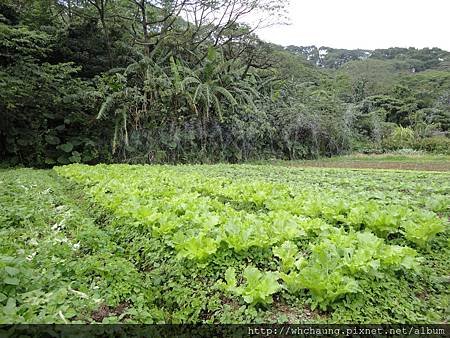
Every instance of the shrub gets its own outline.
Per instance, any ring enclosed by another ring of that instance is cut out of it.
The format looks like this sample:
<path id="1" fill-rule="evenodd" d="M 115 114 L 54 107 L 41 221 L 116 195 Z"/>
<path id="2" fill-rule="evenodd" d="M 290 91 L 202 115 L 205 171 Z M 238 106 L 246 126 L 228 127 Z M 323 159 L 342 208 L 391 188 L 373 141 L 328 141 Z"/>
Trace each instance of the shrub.
<path id="1" fill-rule="evenodd" d="M 407 127 L 398 126 L 394 128 L 389 136 L 383 140 L 382 145 L 383 149 L 394 150 L 403 149 L 407 148 L 411 148 L 415 142 L 415 136 L 414 132 L 411 128 Z"/>
<path id="2" fill-rule="evenodd" d="M 419 141 L 415 143 L 415 149 L 418 149 L 430 152 L 445 154 L 450 154 L 450 138 L 443 136 L 433 136 L 435 137 L 424 138 Z"/>

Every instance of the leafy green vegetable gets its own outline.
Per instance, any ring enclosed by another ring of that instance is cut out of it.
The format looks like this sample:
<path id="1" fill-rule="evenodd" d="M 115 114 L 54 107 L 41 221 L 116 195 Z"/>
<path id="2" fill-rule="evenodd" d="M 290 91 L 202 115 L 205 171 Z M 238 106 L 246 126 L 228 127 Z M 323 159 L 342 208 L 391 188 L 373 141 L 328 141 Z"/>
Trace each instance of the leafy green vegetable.
<path id="1" fill-rule="evenodd" d="M 225 276 L 226 283 L 225 288 L 228 291 L 236 295 L 242 296 L 245 302 L 252 305 L 259 304 L 270 304 L 273 302 L 272 295 L 281 290 L 281 286 L 278 282 L 279 274 L 275 272 L 262 272 L 252 266 L 247 266 L 243 272 L 243 276 L 246 282 L 240 286 L 236 286 L 235 270 L 232 268 L 227 269 Z"/>
<path id="2" fill-rule="evenodd" d="M 423 212 L 415 214 L 416 218 L 413 220 L 409 220 L 405 222 L 403 226 L 406 238 L 412 242 L 420 246 L 426 246 L 429 241 L 439 233 L 443 232 L 446 228 L 442 222 L 438 219 L 434 213 L 430 212 Z"/>
<path id="3" fill-rule="evenodd" d="M 384 321 L 392 322 L 437 320 L 445 317 L 446 279 L 448 245 L 445 219 L 427 208 L 428 196 L 445 196 L 447 185 L 433 174 L 284 168 L 277 172 L 267 166 L 188 166 L 71 165 L 54 169 L 59 173 L 32 170 L 0 171 L 0 231 L 2 235 L 0 278 L 4 286 L 0 293 L 1 310 L 9 303 L 4 317 L 10 322 L 93 322 L 159 322 L 164 323 L 274 321 L 271 316 L 287 310 L 292 313 L 308 311 L 308 306 L 321 308 L 326 319 L 360 318 L 361 322 Z M 402 310 L 390 311 L 395 305 L 390 294 L 395 294 Z M 416 193 L 412 196 L 403 192 L 406 184 Z M 111 313 L 98 319 L 96 311 Z M 313 312 L 311 321 L 321 320 Z M 420 296 L 426 289 L 428 300 Z M 384 210 L 390 217 L 380 216 Z"/>

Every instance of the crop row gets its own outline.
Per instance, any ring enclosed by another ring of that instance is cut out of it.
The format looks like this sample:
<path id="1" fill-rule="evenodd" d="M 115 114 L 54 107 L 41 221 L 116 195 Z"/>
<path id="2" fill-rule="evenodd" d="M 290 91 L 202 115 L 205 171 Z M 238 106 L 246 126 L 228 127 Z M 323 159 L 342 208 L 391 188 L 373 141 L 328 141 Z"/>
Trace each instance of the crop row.
<path id="1" fill-rule="evenodd" d="M 248 182 L 223 175 L 209 175 L 193 170 L 164 167 L 146 167 L 118 165 L 93 167 L 74 165 L 56 169 L 58 173 L 82 185 L 95 204 L 114 214 L 121 225 L 144 236 L 161 238 L 166 244 L 168 250 L 173 250 L 179 259 L 187 259 L 208 265 L 221 252 L 231 250 L 238 253 L 247 253 L 253 248 L 270 249 L 278 265 L 277 271 L 261 271 L 250 265 L 241 273 L 245 281 L 238 284 L 232 267 L 223 272 L 224 282 L 219 281 L 218 286 L 225 292 L 243 297 L 246 302 L 251 304 L 271 302 L 271 295 L 283 289 L 294 295 L 302 290 L 309 290 L 314 306 L 325 308 L 346 294 L 360 292 L 357 279 L 363 274 L 378 278 L 386 272 L 418 268 L 419 262 L 416 251 L 406 246 L 390 245 L 384 241 L 391 236 L 404 236 L 406 240 L 420 246 L 426 246 L 435 235 L 445 230 L 445 224 L 433 211 L 393 204 L 387 206 L 382 203 L 346 199 L 345 189 L 342 197 L 338 198 L 336 193 L 318 192 L 310 187 L 302 190 L 280 182 L 265 182 L 255 179 Z"/>

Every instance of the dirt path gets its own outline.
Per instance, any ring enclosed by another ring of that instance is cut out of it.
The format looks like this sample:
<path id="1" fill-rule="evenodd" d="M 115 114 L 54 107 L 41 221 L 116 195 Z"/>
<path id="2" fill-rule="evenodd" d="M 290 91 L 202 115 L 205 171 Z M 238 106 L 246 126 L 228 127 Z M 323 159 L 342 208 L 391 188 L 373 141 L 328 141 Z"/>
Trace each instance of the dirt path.
<path id="1" fill-rule="evenodd" d="M 380 162 L 369 161 L 365 162 L 361 161 L 306 161 L 302 162 L 285 162 L 285 165 L 289 166 L 300 167 L 312 167 L 335 168 L 345 168 L 368 169 L 390 169 L 407 170 L 430 171 L 439 171 L 441 172 L 450 171 L 450 162 L 439 163 L 427 162 L 422 163 L 394 162 L 390 162 L 386 161 Z"/>

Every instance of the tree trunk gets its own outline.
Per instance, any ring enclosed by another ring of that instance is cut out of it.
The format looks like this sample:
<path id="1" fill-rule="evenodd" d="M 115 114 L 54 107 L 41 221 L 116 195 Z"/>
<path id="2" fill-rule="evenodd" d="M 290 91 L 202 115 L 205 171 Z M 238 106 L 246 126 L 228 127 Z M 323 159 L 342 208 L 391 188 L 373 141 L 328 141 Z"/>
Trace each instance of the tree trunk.
<path id="1" fill-rule="evenodd" d="M 144 40 L 144 52 L 145 56 L 149 57 L 150 55 L 150 45 L 149 47 L 148 42 L 149 44 L 148 37 L 147 16 L 145 4 L 145 0 L 141 0 L 140 9 L 141 7 L 142 17 L 142 24 Z"/>

